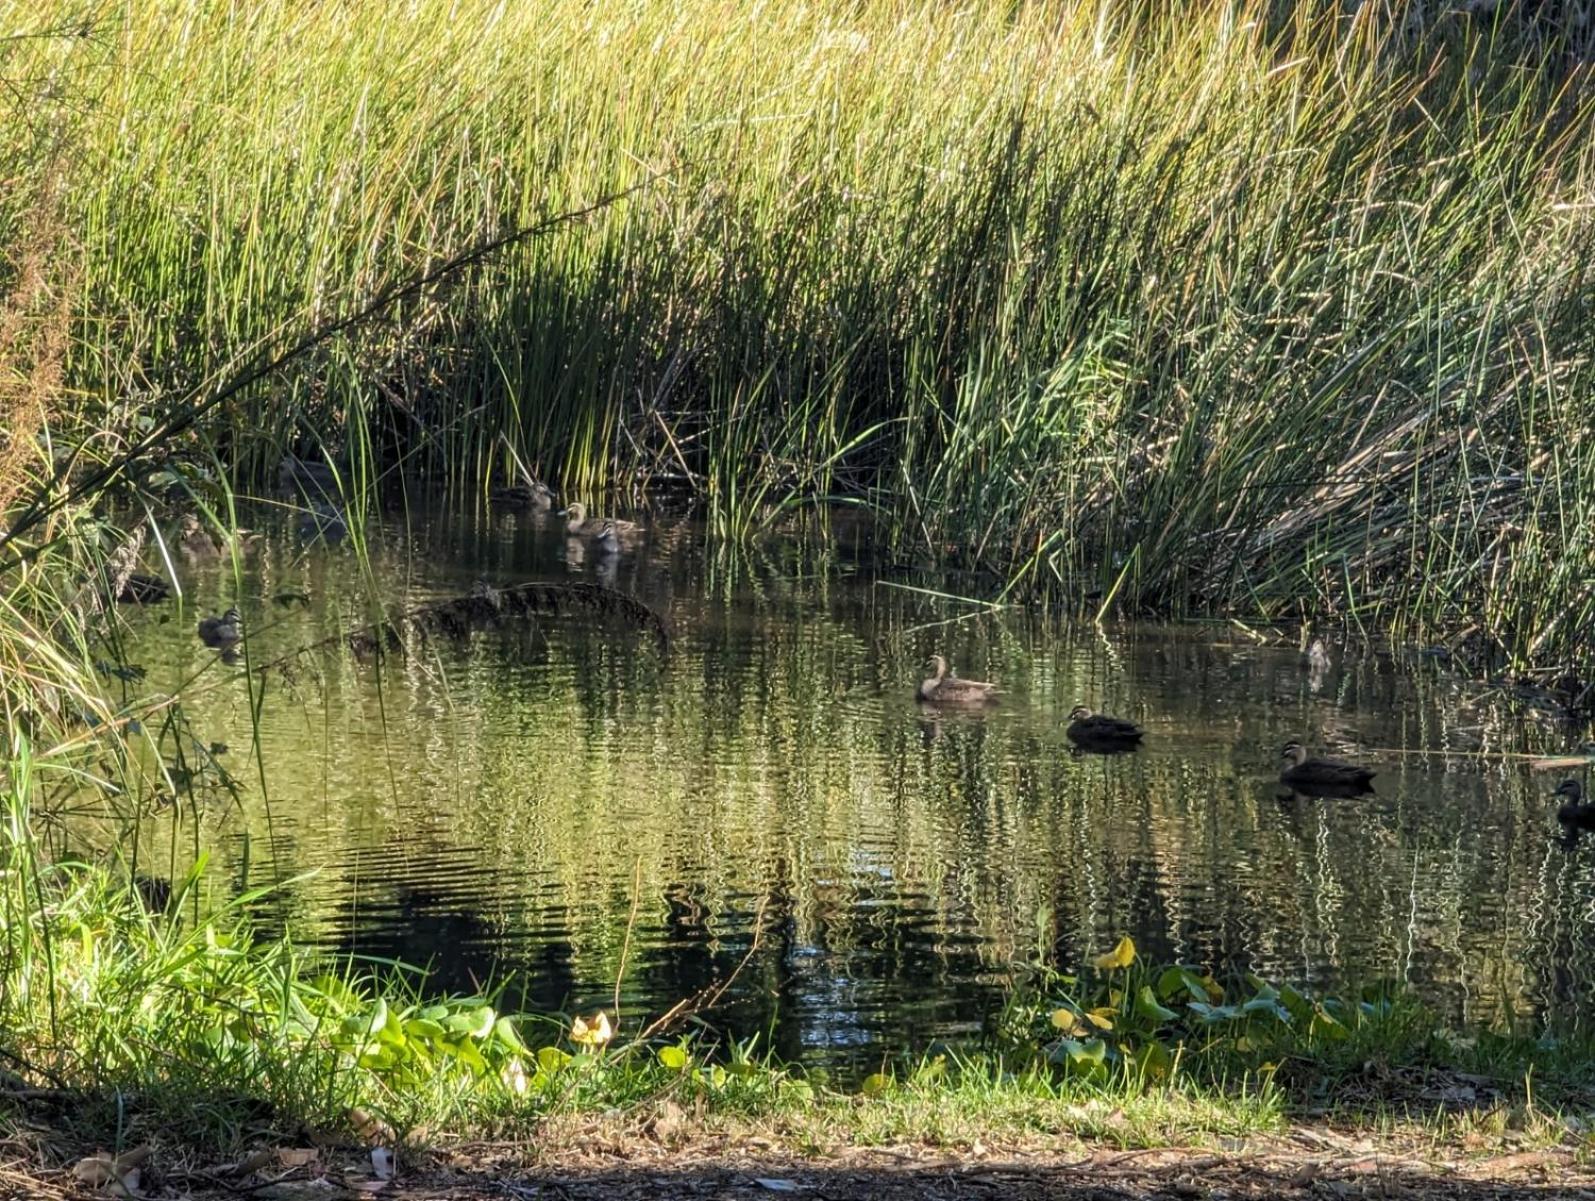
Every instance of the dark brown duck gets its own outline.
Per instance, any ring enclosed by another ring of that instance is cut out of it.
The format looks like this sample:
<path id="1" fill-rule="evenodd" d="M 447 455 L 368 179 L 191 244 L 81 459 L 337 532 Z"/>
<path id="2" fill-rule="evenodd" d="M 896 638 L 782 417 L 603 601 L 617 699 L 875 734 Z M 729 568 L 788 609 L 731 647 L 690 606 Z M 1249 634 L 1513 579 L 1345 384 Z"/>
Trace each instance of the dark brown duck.
<path id="1" fill-rule="evenodd" d="M 1376 772 L 1358 765 L 1330 758 L 1312 758 L 1300 743 L 1293 741 L 1286 744 L 1281 752 L 1283 765 L 1279 778 L 1283 784 L 1296 786 L 1369 789 Z"/>

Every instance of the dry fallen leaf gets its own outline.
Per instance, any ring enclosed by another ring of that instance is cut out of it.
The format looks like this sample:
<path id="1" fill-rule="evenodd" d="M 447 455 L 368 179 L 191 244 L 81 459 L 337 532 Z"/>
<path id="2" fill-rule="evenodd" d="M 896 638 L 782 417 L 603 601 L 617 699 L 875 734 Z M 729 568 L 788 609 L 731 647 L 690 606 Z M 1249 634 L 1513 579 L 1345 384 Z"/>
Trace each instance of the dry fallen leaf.
<path id="1" fill-rule="evenodd" d="M 349 1112 L 349 1119 L 356 1132 L 371 1145 L 377 1146 L 391 1144 L 394 1140 L 394 1132 L 388 1124 L 360 1107 L 352 1107 Z"/>
<path id="2" fill-rule="evenodd" d="M 315 1162 L 319 1156 L 319 1149 L 313 1148 L 278 1148 L 274 1155 L 281 1167 L 290 1169 L 309 1165 Z"/>
<path id="3" fill-rule="evenodd" d="M 81 1159 L 72 1169 L 73 1175 L 80 1182 L 90 1187 L 101 1187 L 116 1178 L 111 1157 L 103 1153 Z"/>
<path id="4" fill-rule="evenodd" d="M 141 1145 L 114 1157 L 103 1152 L 83 1158 L 73 1168 L 73 1177 L 91 1188 L 108 1188 L 113 1191 L 130 1195 L 137 1190 L 141 1181 L 141 1165 L 151 1152 L 149 1145 Z"/>
<path id="5" fill-rule="evenodd" d="M 249 1176 L 276 1161 L 276 1153 L 270 1149 L 258 1149 L 233 1164 L 226 1165 L 213 1174 L 229 1176 Z"/>

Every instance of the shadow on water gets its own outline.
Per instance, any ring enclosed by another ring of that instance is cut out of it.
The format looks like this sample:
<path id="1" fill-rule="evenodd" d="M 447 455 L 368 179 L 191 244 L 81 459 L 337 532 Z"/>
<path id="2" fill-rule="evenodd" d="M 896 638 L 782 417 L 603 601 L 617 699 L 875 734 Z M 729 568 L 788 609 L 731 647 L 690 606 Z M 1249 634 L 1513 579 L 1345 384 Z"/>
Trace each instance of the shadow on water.
<path id="1" fill-rule="evenodd" d="M 173 689 L 199 672 L 187 712 L 201 740 L 248 749 L 256 699 L 262 772 L 243 772 L 241 801 L 201 812 L 196 834 L 180 806 L 140 828 L 147 860 L 179 873 L 195 844 L 227 867 L 212 879 L 253 885 L 312 871 L 272 899 L 269 916 L 325 947 L 430 966 L 437 986 L 461 990 L 503 980 L 534 1009 L 608 1007 L 623 963 L 622 1004 L 630 1016 L 655 1015 L 741 970 L 716 1015 L 730 1035 L 769 1035 L 782 1055 L 811 1062 L 856 1062 L 975 1033 L 1000 1000 L 1014 964 L 1039 957 L 1070 965 L 1130 932 L 1150 955 L 1323 987 L 1395 975 L 1454 1019 L 1473 1021 L 1563 1008 L 1591 976 L 1595 857 L 1559 846 L 1547 785 L 1499 757 L 1550 739 L 1425 661 L 1341 654 L 1330 664 L 1214 626 L 1076 629 L 1031 612 L 971 608 L 873 580 L 835 548 L 818 557 L 795 537 L 762 546 L 758 569 L 727 577 L 688 522 L 654 521 L 641 547 L 601 555 L 568 539 L 556 517 L 497 509 L 485 515 L 406 513 L 369 532 L 370 576 L 351 547 L 269 538 L 249 561 L 237 595 L 229 568 L 196 569 L 174 617 L 137 613 L 132 651 L 150 689 Z M 432 645 L 379 669 L 330 652 L 252 701 L 242 668 L 225 668 L 192 635 L 194 616 L 239 605 L 256 664 L 370 620 L 371 578 L 394 609 L 534 579 L 598 581 L 631 593 L 671 621 L 670 651 L 605 618 L 569 613 Z M 1378 767 L 1378 792 L 1279 796 L 1278 749 L 1292 739 Z M 979 711 L 916 705 L 913 692 L 931 653 L 1003 688 L 1001 704 Z M 1146 731 L 1140 746 L 1073 746 L 1063 731 L 1078 704 L 1131 719 Z M 77 837 L 125 841 L 132 833 L 109 819 L 80 822 Z"/>

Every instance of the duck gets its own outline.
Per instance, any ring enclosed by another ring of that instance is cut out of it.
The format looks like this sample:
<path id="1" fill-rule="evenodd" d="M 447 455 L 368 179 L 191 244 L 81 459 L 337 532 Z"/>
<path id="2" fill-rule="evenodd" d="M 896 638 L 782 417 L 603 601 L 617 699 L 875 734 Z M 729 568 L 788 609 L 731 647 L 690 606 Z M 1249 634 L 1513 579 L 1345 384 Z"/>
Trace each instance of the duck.
<path id="1" fill-rule="evenodd" d="M 302 460 L 290 451 L 279 463 L 277 480 L 279 488 L 284 491 L 311 490 L 330 495 L 336 492 L 338 485 L 338 472 L 328 463 Z"/>
<path id="2" fill-rule="evenodd" d="M 1284 763 L 1279 776 L 1282 783 L 1295 787 L 1370 790 L 1375 770 L 1331 758 L 1309 758 L 1306 748 L 1296 741 L 1290 741 L 1282 748 L 1281 757 Z"/>
<path id="3" fill-rule="evenodd" d="M 205 646 L 228 653 L 242 641 L 241 616 L 236 607 L 229 607 L 222 615 L 202 618 L 199 622 L 197 628 L 198 637 Z"/>
<path id="4" fill-rule="evenodd" d="M 537 480 L 530 480 L 525 483 L 509 485 L 493 488 L 489 493 L 489 501 L 508 507 L 528 508 L 541 512 L 552 510 L 556 495 L 548 486 Z"/>
<path id="5" fill-rule="evenodd" d="M 1068 738 L 1077 744 L 1088 746 L 1128 748 L 1138 744 L 1144 735 L 1144 731 L 1133 722 L 1102 714 L 1096 714 L 1084 705 L 1076 705 L 1070 712 L 1070 723 L 1065 732 Z"/>
<path id="6" fill-rule="evenodd" d="M 605 520 L 594 541 L 601 555 L 608 556 L 618 555 L 622 548 L 621 542 L 615 527 L 615 523 L 611 520 Z"/>
<path id="7" fill-rule="evenodd" d="M 589 518 L 585 506 L 580 502 L 573 502 L 557 514 L 566 519 L 566 533 L 570 536 L 602 537 L 605 529 L 609 529 L 617 542 L 641 534 L 641 527 L 633 523 L 616 519 Z"/>
<path id="8" fill-rule="evenodd" d="M 995 702 L 999 697 L 998 686 L 992 683 L 961 679 L 950 674 L 946 659 L 939 654 L 931 656 L 928 665 L 933 670 L 933 675 L 921 681 L 917 689 L 917 699 L 928 702 L 978 705 Z"/>
<path id="9" fill-rule="evenodd" d="M 319 539 L 331 543 L 341 542 L 348 535 L 349 529 L 345 516 L 336 506 L 318 499 L 309 499 L 307 512 L 301 517 L 296 530 L 302 541 L 311 542 Z"/>
<path id="10" fill-rule="evenodd" d="M 1553 795 L 1566 798 L 1557 811 L 1557 819 L 1562 825 L 1575 829 L 1595 829 L 1595 803 L 1584 803 L 1582 786 L 1577 779 L 1570 778 L 1565 780 L 1558 786 Z"/>
<path id="11" fill-rule="evenodd" d="M 192 562 L 213 561 L 222 555 L 222 549 L 196 516 L 191 513 L 183 516 L 179 521 L 178 546 L 181 553 Z"/>

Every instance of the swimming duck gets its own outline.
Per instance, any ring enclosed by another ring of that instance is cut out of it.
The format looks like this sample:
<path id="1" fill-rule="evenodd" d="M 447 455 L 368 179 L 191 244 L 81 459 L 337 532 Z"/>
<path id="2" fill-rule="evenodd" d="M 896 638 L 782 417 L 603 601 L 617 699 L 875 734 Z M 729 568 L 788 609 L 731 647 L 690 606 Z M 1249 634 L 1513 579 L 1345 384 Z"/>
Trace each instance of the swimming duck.
<path id="1" fill-rule="evenodd" d="M 236 607 L 229 607 L 222 615 L 202 618 L 198 623 L 197 632 L 202 643 L 208 647 L 226 652 L 230 651 L 242 641 L 241 616 Z"/>
<path id="2" fill-rule="evenodd" d="M 1067 737 L 1078 745 L 1089 746 L 1127 748 L 1139 743 L 1145 732 L 1133 722 L 1101 714 L 1096 714 L 1083 705 L 1076 705 L 1069 714 L 1071 721 L 1066 730 Z"/>
<path id="3" fill-rule="evenodd" d="M 1371 789 L 1371 781 L 1377 772 L 1357 765 L 1329 758 L 1309 758 L 1306 748 L 1292 740 L 1282 748 L 1281 755 L 1284 765 L 1280 773 L 1280 781 L 1286 785 L 1339 789 L 1350 788 Z"/>
<path id="4" fill-rule="evenodd" d="M 922 701 L 941 703 L 966 704 L 982 704 L 994 702 L 998 699 L 998 688 L 992 683 L 960 679 L 950 674 L 946 660 L 941 655 L 932 655 L 928 664 L 935 674 L 919 683 L 917 690 L 917 698 Z"/>
<path id="5" fill-rule="evenodd" d="M 571 536 L 602 537 L 604 529 L 608 527 L 617 541 L 641 534 L 641 527 L 633 523 L 616 519 L 589 518 L 582 502 L 573 502 L 565 509 L 560 511 L 558 515 L 566 518 L 566 533 Z"/>
<path id="6" fill-rule="evenodd" d="M 309 489 L 328 494 L 335 492 L 338 481 L 337 472 L 327 463 L 303 460 L 290 452 L 280 461 L 278 471 L 278 487 L 286 492 L 298 489 Z"/>
<path id="7" fill-rule="evenodd" d="M 209 561 L 219 558 L 222 552 L 210 533 L 193 513 L 183 515 L 179 522 L 178 546 L 181 553 L 192 562 Z"/>
<path id="8" fill-rule="evenodd" d="M 1582 797 L 1582 786 L 1578 780 L 1570 778 L 1563 781 L 1556 789 L 1554 795 L 1567 798 L 1559 808 L 1557 814 L 1558 821 L 1565 826 L 1577 829 L 1595 829 L 1595 803 L 1584 803 Z"/>
<path id="9" fill-rule="evenodd" d="M 605 520 L 595 539 L 596 545 L 601 555 L 608 556 L 618 555 L 621 549 L 621 543 L 613 521 Z"/>
<path id="10" fill-rule="evenodd" d="M 309 499 L 307 511 L 298 522 L 297 532 L 302 541 L 311 542 L 320 539 L 330 543 L 340 542 L 348 535 L 349 529 L 345 516 L 335 505 L 316 499 Z"/>
<path id="11" fill-rule="evenodd" d="M 527 508 L 544 512 L 552 509 L 555 498 L 553 491 L 540 481 L 532 480 L 526 483 L 502 486 L 492 489 L 489 494 L 489 501 L 500 505 Z"/>

